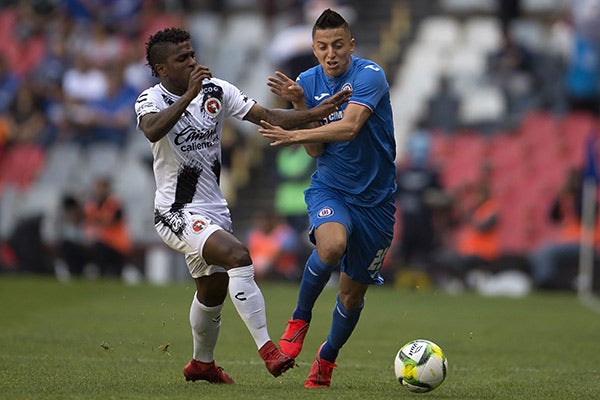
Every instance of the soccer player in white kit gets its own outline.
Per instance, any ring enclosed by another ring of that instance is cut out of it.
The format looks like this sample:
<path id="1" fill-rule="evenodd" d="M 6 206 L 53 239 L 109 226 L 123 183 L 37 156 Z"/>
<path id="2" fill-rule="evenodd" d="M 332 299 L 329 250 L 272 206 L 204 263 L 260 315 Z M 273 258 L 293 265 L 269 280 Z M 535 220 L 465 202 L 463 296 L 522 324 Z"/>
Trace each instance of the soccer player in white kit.
<path id="1" fill-rule="evenodd" d="M 321 120 L 333 112 L 349 98 L 350 91 L 339 92 L 313 109 L 303 111 L 266 109 L 229 82 L 214 78 L 207 67 L 197 64 L 189 33 L 179 28 L 167 28 L 152 35 L 146 44 L 146 58 L 154 76 L 159 77 L 160 83 L 142 92 L 135 103 L 138 127 L 150 142 L 154 159 L 153 166 L 156 184 L 155 205 L 155 224 L 157 232 L 166 244 L 185 255 L 186 262 L 197 288 L 190 310 L 190 318 L 193 340 L 193 357 L 183 370 L 186 380 L 204 380 L 214 383 L 235 383 L 214 361 L 214 352 L 221 324 L 221 312 L 228 290 L 233 304 L 249 330 L 268 371 L 276 377 L 295 365 L 294 358 L 281 353 L 270 338 L 267 327 L 264 298 L 254 279 L 254 271 L 249 251 L 232 233 L 232 223 L 227 203 L 219 187 L 219 179 L 221 164 L 221 137 L 224 118 L 231 117 L 247 120 L 256 124 L 266 120 L 277 125 L 292 127 Z"/>

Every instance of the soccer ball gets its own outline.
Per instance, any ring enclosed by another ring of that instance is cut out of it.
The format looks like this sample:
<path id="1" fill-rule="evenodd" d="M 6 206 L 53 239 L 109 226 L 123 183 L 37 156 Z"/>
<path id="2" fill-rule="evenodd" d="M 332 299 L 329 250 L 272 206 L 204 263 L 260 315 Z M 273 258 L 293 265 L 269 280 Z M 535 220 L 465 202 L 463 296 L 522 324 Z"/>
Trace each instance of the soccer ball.
<path id="1" fill-rule="evenodd" d="M 439 346 L 428 340 L 418 339 L 409 342 L 400 349 L 397 354 L 394 362 L 395 374 L 399 382 L 410 391 L 418 393 L 428 392 L 436 388 L 444 381 L 447 371 L 447 360 L 443 352 Z"/>

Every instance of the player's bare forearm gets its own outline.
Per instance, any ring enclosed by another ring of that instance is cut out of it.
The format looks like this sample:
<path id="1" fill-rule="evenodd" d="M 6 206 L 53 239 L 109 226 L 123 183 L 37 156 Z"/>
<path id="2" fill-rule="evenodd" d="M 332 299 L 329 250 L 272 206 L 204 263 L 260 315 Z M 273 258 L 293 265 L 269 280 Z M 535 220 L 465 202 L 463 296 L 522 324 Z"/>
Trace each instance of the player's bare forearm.
<path id="1" fill-rule="evenodd" d="M 146 114 L 141 119 L 139 123 L 140 128 L 150 142 L 156 142 L 166 135 L 175 125 L 191 101 L 193 99 L 189 99 L 184 95 L 170 106 L 157 113 Z"/>
<path id="2" fill-rule="evenodd" d="M 187 89 L 180 98 L 171 105 L 157 113 L 148 114 L 143 116 L 138 125 L 149 141 L 154 142 L 158 141 L 172 129 L 193 99 L 197 97 L 202 88 L 202 84 L 205 79 L 210 79 L 212 75 L 208 67 L 197 65 L 190 74 Z"/>
<path id="3" fill-rule="evenodd" d="M 316 144 L 332 142 L 350 141 L 354 139 L 358 131 L 354 126 L 340 121 L 310 129 L 291 130 L 287 130 L 279 126 L 272 125 L 266 121 L 261 121 L 261 127 L 258 132 L 264 137 L 272 140 L 271 146 L 285 146 L 295 144 Z"/>
<path id="4" fill-rule="evenodd" d="M 313 108 L 305 110 L 283 109 L 267 109 L 257 104 L 256 103 L 244 118 L 245 119 L 258 125 L 264 120 L 274 125 L 289 129 L 301 127 L 305 126 L 310 123 L 317 122 L 328 116 L 338 108 L 342 104 L 347 101 L 351 93 L 350 91 L 341 91 L 326 101 Z"/>

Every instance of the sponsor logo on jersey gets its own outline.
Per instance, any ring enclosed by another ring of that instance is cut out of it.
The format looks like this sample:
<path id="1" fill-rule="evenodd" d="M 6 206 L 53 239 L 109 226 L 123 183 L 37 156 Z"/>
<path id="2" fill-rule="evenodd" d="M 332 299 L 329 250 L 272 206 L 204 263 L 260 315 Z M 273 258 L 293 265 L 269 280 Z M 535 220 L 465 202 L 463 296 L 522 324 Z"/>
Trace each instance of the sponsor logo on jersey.
<path id="1" fill-rule="evenodd" d="M 340 120 L 343 118 L 344 112 L 343 110 L 336 110 L 327 117 L 323 119 L 322 123 L 323 125 L 326 124 L 336 121 Z"/>
<path id="2" fill-rule="evenodd" d="M 318 95 L 314 96 L 314 99 L 317 101 L 319 101 L 323 99 L 327 96 L 329 96 L 329 93 L 326 93 L 324 92 Z"/>
<path id="3" fill-rule="evenodd" d="M 190 125 L 181 131 L 174 133 L 174 143 L 180 147 L 182 151 L 188 151 L 199 150 L 213 146 L 218 142 L 218 134 L 216 129 L 204 130 L 199 130 Z"/>
<path id="4" fill-rule="evenodd" d="M 317 214 L 318 218 L 326 218 L 330 217 L 334 214 L 334 210 L 330 207 L 326 206 L 327 207 L 323 207 Z"/>
<path id="5" fill-rule="evenodd" d="M 363 68 L 368 69 L 366 68 L 371 69 L 377 72 L 380 71 L 380 68 L 375 65 L 371 64 L 366 66 Z"/>

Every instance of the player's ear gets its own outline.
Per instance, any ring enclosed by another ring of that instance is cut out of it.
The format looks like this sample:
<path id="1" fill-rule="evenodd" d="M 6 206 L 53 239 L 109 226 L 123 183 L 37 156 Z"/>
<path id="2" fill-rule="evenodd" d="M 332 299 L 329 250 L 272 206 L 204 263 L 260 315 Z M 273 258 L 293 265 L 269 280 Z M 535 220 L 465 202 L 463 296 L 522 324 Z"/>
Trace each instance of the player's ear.
<path id="1" fill-rule="evenodd" d="M 163 76 L 163 74 L 166 74 L 166 64 L 161 63 L 157 63 L 156 65 L 155 63 L 154 69 L 159 76 Z"/>

